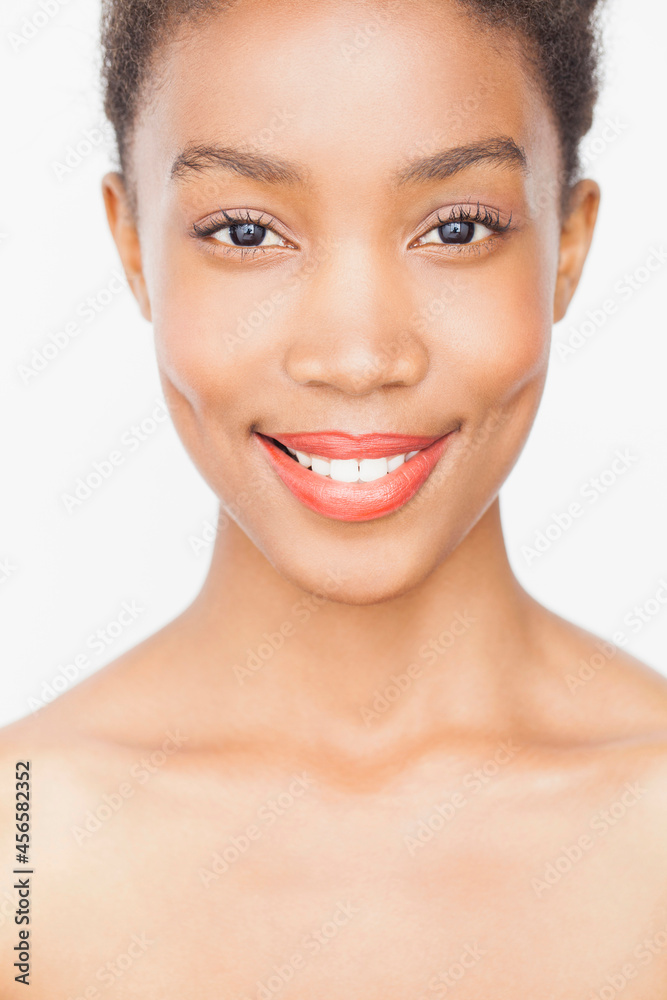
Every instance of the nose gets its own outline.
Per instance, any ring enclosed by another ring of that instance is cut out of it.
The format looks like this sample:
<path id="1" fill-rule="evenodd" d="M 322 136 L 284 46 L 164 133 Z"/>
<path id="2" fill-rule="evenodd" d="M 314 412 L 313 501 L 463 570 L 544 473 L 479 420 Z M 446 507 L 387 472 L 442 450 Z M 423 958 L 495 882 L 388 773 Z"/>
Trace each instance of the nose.
<path id="1" fill-rule="evenodd" d="M 369 253 L 347 253 L 344 247 L 318 266 L 305 282 L 298 306 L 299 319 L 291 331 L 291 338 L 285 353 L 285 368 L 290 378 L 301 385 L 327 387 L 349 395 L 362 396 L 384 388 L 414 386 L 424 379 L 429 366 L 429 355 L 417 326 L 410 318 L 414 311 L 411 307 L 412 298 L 404 277 L 397 275 L 395 269 L 370 260 Z"/>

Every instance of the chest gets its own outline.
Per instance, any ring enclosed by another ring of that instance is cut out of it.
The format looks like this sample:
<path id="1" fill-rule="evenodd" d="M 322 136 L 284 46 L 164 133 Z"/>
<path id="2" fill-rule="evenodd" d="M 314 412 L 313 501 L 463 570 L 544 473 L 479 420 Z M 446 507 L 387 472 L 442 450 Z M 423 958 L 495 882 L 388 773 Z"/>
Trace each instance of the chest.
<path id="1" fill-rule="evenodd" d="M 494 794 L 395 795 L 371 803 L 366 799 L 327 800 L 293 780 L 277 793 L 239 799 L 231 812 L 227 804 L 159 799 L 128 802 L 120 813 L 82 839 L 57 866 L 44 861 L 43 895 L 34 933 L 43 943 L 41 965 L 48 975 L 32 994 L 40 1000 L 57 984 L 71 1000 L 135 997 L 166 1000 L 195 995 L 202 1000 L 313 1000 L 435 998 L 453 996 L 466 1000 L 499 1000 L 536 995 L 560 1000 L 608 998 L 622 993 L 624 1000 L 652 1000 L 663 994 L 667 976 L 667 909 L 659 859 L 637 848 L 642 825 L 626 800 L 625 812 L 549 805 L 519 808 Z"/>

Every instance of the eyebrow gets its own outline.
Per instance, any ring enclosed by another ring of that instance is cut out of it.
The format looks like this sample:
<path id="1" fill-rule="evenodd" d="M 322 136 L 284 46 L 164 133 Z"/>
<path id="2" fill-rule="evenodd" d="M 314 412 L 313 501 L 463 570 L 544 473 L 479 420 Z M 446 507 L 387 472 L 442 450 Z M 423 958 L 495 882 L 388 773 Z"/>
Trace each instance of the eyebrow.
<path id="1" fill-rule="evenodd" d="M 496 165 L 517 168 L 524 172 L 528 170 L 527 158 L 524 150 L 511 137 L 502 136 L 486 139 L 470 144 L 439 151 L 412 161 L 397 174 L 396 181 L 400 185 L 405 183 L 446 179 L 478 163 L 487 161 Z"/>
<path id="2" fill-rule="evenodd" d="M 302 184 L 305 180 L 305 174 L 293 163 L 271 156 L 266 156 L 239 148 L 216 145 L 192 145 L 181 151 L 173 162 L 170 173 L 172 178 L 181 179 L 193 173 L 200 174 L 211 169 L 224 170 L 270 184 Z"/>
<path id="3" fill-rule="evenodd" d="M 193 174 L 200 174 L 213 170 L 223 170 L 269 184 L 300 185 L 306 183 L 306 173 L 295 163 L 272 156 L 264 155 L 240 148 L 217 145 L 190 145 L 176 156 L 169 173 L 173 179 L 184 179 Z M 524 151 L 512 138 L 501 136 L 478 141 L 474 143 L 442 150 L 411 161 L 393 177 L 398 186 L 411 182 L 423 182 L 446 179 L 478 163 L 487 161 L 496 165 L 512 167 L 527 171 L 527 159 Z"/>

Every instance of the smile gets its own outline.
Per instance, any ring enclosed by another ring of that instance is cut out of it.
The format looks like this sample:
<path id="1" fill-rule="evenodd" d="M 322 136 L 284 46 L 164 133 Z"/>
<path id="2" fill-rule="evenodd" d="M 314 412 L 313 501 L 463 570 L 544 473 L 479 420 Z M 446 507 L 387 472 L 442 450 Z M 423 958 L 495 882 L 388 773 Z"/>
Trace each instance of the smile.
<path id="1" fill-rule="evenodd" d="M 304 467 L 311 469 L 314 473 L 330 478 L 335 481 L 349 483 L 375 481 L 385 476 L 419 453 L 417 450 L 401 455 L 376 458 L 348 459 L 333 459 L 329 460 L 321 456 L 311 455 L 288 448 L 289 453 Z"/>
<path id="2" fill-rule="evenodd" d="M 382 434 L 354 435 L 335 431 L 304 434 L 283 434 L 272 436 L 256 433 L 255 437 L 278 476 L 298 500 L 316 513 L 338 520 L 361 521 L 377 518 L 397 510 L 410 500 L 426 481 L 443 453 L 452 434 L 433 437 Z"/>

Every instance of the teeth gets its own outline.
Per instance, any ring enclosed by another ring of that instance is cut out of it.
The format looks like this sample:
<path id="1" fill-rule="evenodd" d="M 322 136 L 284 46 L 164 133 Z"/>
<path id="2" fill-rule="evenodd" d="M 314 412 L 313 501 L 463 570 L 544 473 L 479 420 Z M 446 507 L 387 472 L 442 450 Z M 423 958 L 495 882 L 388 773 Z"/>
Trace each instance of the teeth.
<path id="1" fill-rule="evenodd" d="M 378 459 L 364 459 L 359 462 L 359 479 L 363 482 L 370 482 L 381 478 L 387 474 L 388 470 L 388 462 L 386 458 L 380 458 Z"/>
<path id="2" fill-rule="evenodd" d="M 377 480 L 394 471 L 417 455 L 420 451 L 414 451 L 404 454 L 387 457 L 357 460 L 353 459 L 345 460 L 328 459 L 317 455 L 311 455 L 288 448 L 289 453 L 304 467 L 309 468 L 316 474 L 327 477 L 339 482 L 348 483 L 362 482 L 367 483 Z"/>
<path id="3" fill-rule="evenodd" d="M 324 476 L 329 476 L 331 471 L 331 464 L 329 460 L 316 456 L 312 456 L 312 466 L 311 464 L 312 471 Z"/>
<path id="4" fill-rule="evenodd" d="M 353 459 L 348 460 L 332 460 L 330 464 L 330 477 L 335 481 L 347 483 L 356 483 L 359 479 L 359 463 Z"/>

